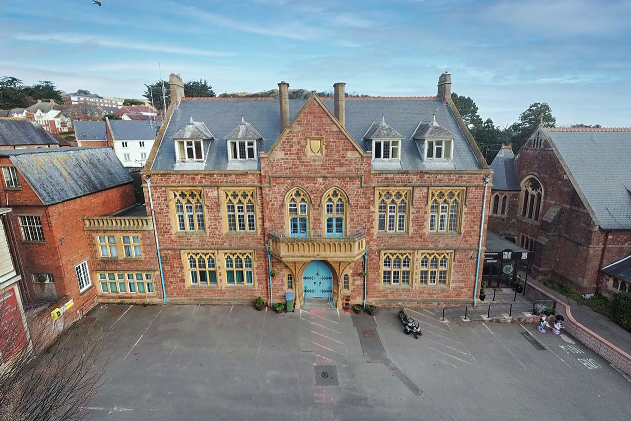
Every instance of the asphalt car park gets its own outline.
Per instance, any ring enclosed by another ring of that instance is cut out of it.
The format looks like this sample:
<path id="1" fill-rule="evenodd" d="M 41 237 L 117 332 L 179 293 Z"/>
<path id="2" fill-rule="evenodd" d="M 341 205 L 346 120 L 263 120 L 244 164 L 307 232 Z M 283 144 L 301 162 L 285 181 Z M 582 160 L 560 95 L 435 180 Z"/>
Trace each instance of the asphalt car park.
<path id="1" fill-rule="evenodd" d="M 314 310 L 283 314 L 260 312 L 246 306 L 101 306 L 88 315 L 104 332 L 100 350 L 108 360 L 106 381 L 86 409 L 95 420 L 376 420 L 387 419 L 410 420 L 476 420 L 481 419 L 528 420 L 534 419 L 627 420 L 631 410 L 631 383 L 599 357 L 567 335 L 537 332 L 535 327 L 501 323 L 443 323 L 434 313 L 420 309 L 407 309 L 420 324 L 424 334 L 417 340 L 403 333 L 396 309 L 380 311 L 377 316 L 353 315 L 335 310 Z"/>

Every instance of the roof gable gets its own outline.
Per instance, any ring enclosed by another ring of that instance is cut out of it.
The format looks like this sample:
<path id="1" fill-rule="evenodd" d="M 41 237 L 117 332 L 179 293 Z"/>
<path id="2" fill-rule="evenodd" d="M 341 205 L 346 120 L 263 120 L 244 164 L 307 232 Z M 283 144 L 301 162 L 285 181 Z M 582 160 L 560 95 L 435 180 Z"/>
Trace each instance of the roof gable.
<path id="1" fill-rule="evenodd" d="M 385 122 L 385 114 L 380 123 L 374 122 L 373 123 L 364 136 L 364 139 L 372 140 L 379 139 L 402 139 L 403 137 L 398 131 L 391 126 Z"/>
<path id="2" fill-rule="evenodd" d="M 184 126 L 173 135 L 173 139 L 214 139 L 214 137 L 210 131 L 207 127 L 204 122 L 198 122 L 194 121 L 191 115 L 189 123 Z"/>
<path id="3" fill-rule="evenodd" d="M 514 154 L 511 148 L 503 146 L 498 153 L 489 167 L 494 171 L 493 180 L 493 190 L 512 191 L 520 191 L 521 187 Z"/>
<path id="4" fill-rule="evenodd" d="M 86 140 L 91 140 L 106 141 L 106 123 L 99 121 L 100 122 L 92 121 L 77 121 L 73 124 L 75 131 L 75 136 L 77 141 Z"/>
<path id="5" fill-rule="evenodd" d="M 244 120 L 243 114 L 241 123 L 227 135 L 226 134 L 225 139 L 230 140 L 238 140 L 236 139 L 245 140 L 258 140 L 263 138 L 258 131 L 249 123 Z"/>
<path id="6" fill-rule="evenodd" d="M 0 118 L 0 146 L 40 145 L 59 145 L 58 141 L 49 134 L 38 124 L 26 119 L 6 118 Z"/>
<path id="7" fill-rule="evenodd" d="M 154 140 L 162 122 L 156 122 L 149 120 L 140 121 L 124 120 L 108 120 L 108 121 L 114 140 Z"/>

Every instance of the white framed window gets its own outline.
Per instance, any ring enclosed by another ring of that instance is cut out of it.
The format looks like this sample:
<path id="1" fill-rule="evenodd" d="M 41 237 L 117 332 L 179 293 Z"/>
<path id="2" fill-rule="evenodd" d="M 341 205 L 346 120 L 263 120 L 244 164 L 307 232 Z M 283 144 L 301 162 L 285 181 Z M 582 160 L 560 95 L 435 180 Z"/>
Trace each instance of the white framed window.
<path id="1" fill-rule="evenodd" d="M 140 155 L 140 159 L 142 160 L 146 160 L 147 156 L 147 154 L 143 152 Z"/>
<path id="2" fill-rule="evenodd" d="M 141 251 L 140 240 L 140 236 L 122 236 L 122 240 L 124 249 L 125 256 L 126 258 L 137 257 L 142 257 Z"/>
<path id="3" fill-rule="evenodd" d="M 229 143 L 229 159 L 238 160 L 255 159 L 256 153 L 256 142 L 253 140 L 230 140 Z"/>
<path id="4" fill-rule="evenodd" d="M 427 140 L 425 159 L 451 159 L 453 150 L 453 144 L 452 140 Z"/>
<path id="5" fill-rule="evenodd" d="M 373 159 L 400 159 L 400 153 L 399 155 L 400 145 L 400 140 L 373 140 Z"/>
<path id="6" fill-rule="evenodd" d="M 402 252 L 398 253 L 392 252 L 387 252 L 383 254 L 382 267 L 382 281 L 384 285 L 397 286 L 410 286 L 410 279 L 412 256 L 412 252 Z"/>
<path id="7" fill-rule="evenodd" d="M 140 148 L 144 148 L 145 146 L 145 141 L 139 141 L 139 146 Z"/>
<path id="8" fill-rule="evenodd" d="M 120 143 L 122 143 L 122 148 L 128 148 L 128 142 L 124 141 Z"/>
<path id="9" fill-rule="evenodd" d="M 125 153 L 124 156 L 124 161 L 128 162 L 132 159 L 130 159 L 130 155 L 129 153 Z"/>
<path id="10" fill-rule="evenodd" d="M 75 266 L 75 270 L 77 277 L 80 293 L 86 290 L 92 285 L 90 279 L 87 261 L 84 261 Z"/>
<path id="11" fill-rule="evenodd" d="M 45 242 L 40 216 L 28 215 L 24 215 L 19 217 L 19 222 L 20 226 L 23 236 L 23 240 L 29 242 Z"/>
<path id="12" fill-rule="evenodd" d="M 36 283 L 54 283 L 54 281 L 53 274 L 47 273 L 34 273 L 32 274 L 33 282 Z"/>
<path id="13" fill-rule="evenodd" d="M 11 167 L 3 167 L 2 169 L 4 178 L 5 188 L 21 188 L 17 171 L 15 167 L 9 166 Z"/>
<path id="14" fill-rule="evenodd" d="M 177 141 L 177 156 L 176 156 L 179 161 L 203 161 L 204 157 L 202 141 L 200 140 L 185 140 L 183 141 Z"/>

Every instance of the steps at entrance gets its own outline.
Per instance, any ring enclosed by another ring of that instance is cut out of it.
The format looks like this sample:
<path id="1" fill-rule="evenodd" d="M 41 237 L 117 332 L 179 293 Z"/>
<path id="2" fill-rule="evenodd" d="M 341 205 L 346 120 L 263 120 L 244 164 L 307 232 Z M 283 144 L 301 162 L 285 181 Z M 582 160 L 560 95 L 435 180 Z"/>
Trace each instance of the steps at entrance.
<path id="1" fill-rule="evenodd" d="M 315 309 L 331 309 L 333 308 L 332 304 L 330 304 L 327 298 L 307 298 L 306 303 L 303 305 L 302 309 L 306 310 Z"/>

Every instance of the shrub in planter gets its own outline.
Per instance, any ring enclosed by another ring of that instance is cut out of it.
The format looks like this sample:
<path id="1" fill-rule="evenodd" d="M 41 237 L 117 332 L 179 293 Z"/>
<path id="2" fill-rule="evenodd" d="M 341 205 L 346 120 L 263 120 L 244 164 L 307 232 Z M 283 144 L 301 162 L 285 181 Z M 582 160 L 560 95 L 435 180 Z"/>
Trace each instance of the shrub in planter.
<path id="1" fill-rule="evenodd" d="M 631 331 L 631 293 L 627 292 L 619 292 L 614 296 L 612 305 L 613 309 L 613 320 L 626 330 Z"/>
<path id="2" fill-rule="evenodd" d="M 275 303 L 273 307 L 275 312 L 277 313 L 281 313 L 284 309 L 285 308 L 285 304 L 283 303 Z"/>
<path id="3" fill-rule="evenodd" d="M 479 297 L 481 301 L 484 301 L 486 293 L 486 282 L 482 282 L 481 286 L 480 293 Z"/>
<path id="4" fill-rule="evenodd" d="M 374 305 L 368 305 L 366 308 L 366 312 L 370 315 L 372 316 L 376 314 L 378 310 L 378 308 Z"/>
<path id="5" fill-rule="evenodd" d="M 264 309 L 265 305 L 265 303 L 263 299 L 259 296 L 255 301 L 254 305 L 255 305 L 256 310 L 261 311 Z"/>
<path id="6" fill-rule="evenodd" d="M 357 304 L 353 306 L 353 309 L 356 314 L 358 314 L 362 313 L 363 307 L 361 306 L 363 305 Z"/>

